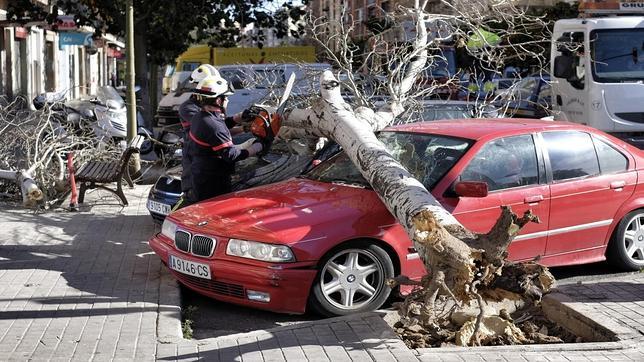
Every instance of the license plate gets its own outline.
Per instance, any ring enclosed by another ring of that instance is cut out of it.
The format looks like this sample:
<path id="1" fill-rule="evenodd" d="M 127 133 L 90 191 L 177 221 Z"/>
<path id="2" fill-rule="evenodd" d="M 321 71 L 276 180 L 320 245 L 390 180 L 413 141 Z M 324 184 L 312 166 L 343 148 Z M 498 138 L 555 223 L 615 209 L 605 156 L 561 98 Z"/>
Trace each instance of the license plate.
<path id="1" fill-rule="evenodd" d="M 181 273 L 201 278 L 207 279 L 211 279 L 211 276 L 209 266 L 206 264 L 193 262 L 179 258 L 173 255 L 169 255 L 168 266 L 172 269 Z"/>
<path id="2" fill-rule="evenodd" d="M 148 200 L 147 205 L 148 210 L 157 213 L 164 215 L 168 215 L 171 211 L 171 206 L 163 203 L 157 202 L 152 200 Z"/>

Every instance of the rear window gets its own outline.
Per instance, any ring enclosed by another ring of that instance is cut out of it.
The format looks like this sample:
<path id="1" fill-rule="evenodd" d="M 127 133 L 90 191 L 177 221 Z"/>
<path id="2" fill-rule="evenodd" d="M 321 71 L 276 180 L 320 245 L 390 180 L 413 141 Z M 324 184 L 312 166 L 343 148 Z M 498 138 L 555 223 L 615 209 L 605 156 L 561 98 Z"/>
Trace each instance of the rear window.
<path id="1" fill-rule="evenodd" d="M 591 136 L 587 133 L 572 131 L 566 131 L 562 132 L 549 132 L 543 133 L 543 137 L 550 161 L 554 181 L 559 181 L 589 176 L 598 175 L 600 171 L 599 164 Z"/>
<path id="2" fill-rule="evenodd" d="M 607 174 L 616 173 L 624 171 L 628 168 L 628 159 L 621 153 L 605 142 L 596 138 L 594 138 L 595 145 L 599 161 L 601 172 L 603 174 Z"/>

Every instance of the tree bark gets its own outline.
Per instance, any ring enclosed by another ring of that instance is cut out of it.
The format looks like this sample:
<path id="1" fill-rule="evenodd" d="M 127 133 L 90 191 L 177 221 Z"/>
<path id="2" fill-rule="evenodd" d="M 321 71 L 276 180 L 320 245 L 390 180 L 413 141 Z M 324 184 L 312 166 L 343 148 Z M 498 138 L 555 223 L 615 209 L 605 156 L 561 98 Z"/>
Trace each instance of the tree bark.
<path id="1" fill-rule="evenodd" d="M 400 310 L 405 325 L 439 326 L 451 320 L 436 315 L 435 304 L 439 298 L 452 300 L 457 308 L 479 308 L 479 314 L 462 322 L 457 340 L 462 344 L 479 344 L 482 339 L 489 340 L 503 334 L 500 338 L 513 342 L 526 340 L 512 323 L 497 315 L 490 315 L 492 309 L 485 309 L 486 301 L 513 300 L 520 299 L 524 302 L 536 302 L 554 285 L 554 279 L 547 269 L 535 263 L 514 264 L 506 261 L 508 245 L 527 222 L 539 222 L 529 211 L 520 217 L 512 213 L 510 207 L 502 207 L 497 222 L 487 234 L 475 234 L 464 228 L 402 164 L 395 159 L 373 133 L 386 127 L 404 110 L 403 106 L 420 73 L 424 70 L 428 58 L 424 8 L 417 0 L 415 5 L 416 37 L 413 50 L 391 71 L 400 75 L 399 82 L 389 84 L 390 104 L 377 111 L 364 107 L 354 109 L 343 100 L 340 90 L 340 84 L 329 70 L 321 75 L 321 98 L 315 100 L 310 108 L 292 110 L 284 116 L 279 136 L 285 138 L 296 136 L 330 138 L 339 144 L 391 213 L 407 232 L 428 273 L 420 283 L 423 289 L 408 297 Z M 390 281 L 390 287 L 406 281 L 405 276 Z M 411 280 L 412 285 L 420 284 Z"/>
<path id="2" fill-rule="evenodd" d="M 23 205 L 29 207 L 33 206 L 43 198 L 43 193 L 28 172 L 24 170 L 18 171 L 14 171 L 0 170 L 0 178 L 14 181 L 20 187 L 23 198 Z"/>
<path id="3" fill-rule="evenodd" d="M 145 126 L 149 128 L 152 126 L 151 122 L 154 110 L 152 108 L 150 98 L 151 100 L 148 62 L 147 51 L 147 39 L 145 35 L 147 30 L 147 27 L 144 22 L 137 22 L 137 27 L 134 38 L 135 38 L 135 63 L 136 85 L 140 86 L 141 111 L 146 123 Z"/>

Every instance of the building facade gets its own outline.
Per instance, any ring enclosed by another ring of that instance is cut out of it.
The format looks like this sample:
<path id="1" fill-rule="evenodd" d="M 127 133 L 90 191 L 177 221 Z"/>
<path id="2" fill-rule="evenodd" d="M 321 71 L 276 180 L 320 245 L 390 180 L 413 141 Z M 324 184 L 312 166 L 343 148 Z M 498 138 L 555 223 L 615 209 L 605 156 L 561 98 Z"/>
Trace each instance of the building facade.
<path id="1" fill-rule="evenodd" d="M 108 35 L 100 39 L 92 39 L 93 29 L 78 28 L 69 17 L 64 17 L 55 31 L 47 24 L 43 22 L 28 23 L 23 25 L 9 22 L 6 17 L 9 0 L 0 0 L 0 94 L 10 100 L 20 96 L 28 100 L 44 92 L 66 92 L 68 99 L 95 93 L 98 87 L 118 81 L 118 62 L 122 57 L 123 43 Z M 39 4 L 47 8 L 49 0 L 34 0 Z"/>

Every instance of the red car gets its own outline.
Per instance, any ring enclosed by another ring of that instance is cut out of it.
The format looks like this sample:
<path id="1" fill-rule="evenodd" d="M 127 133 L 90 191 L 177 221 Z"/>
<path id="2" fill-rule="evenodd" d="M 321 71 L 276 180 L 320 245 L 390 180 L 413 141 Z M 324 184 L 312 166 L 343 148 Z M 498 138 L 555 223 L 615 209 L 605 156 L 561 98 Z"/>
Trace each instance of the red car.
<path id="1" fill-rule="evenodd" d="M 419 279 L 425 271 L 407 235 L 344 154 L 340 152 L 301 177 L 221 196 L 174 212 L 164 221 L 162 232 L 150 239 L 150 245 L 167 265 L 178 280 L 190 288 L 215 299 L 279 312 L 304 313 L 308 306 L 325 315 L 339 315 L 379 308 L 392 291 L 383 284 L 387 278 L 401 274 Z M 588 263 L 609 259 L 626 269 L 636 269 L 644 266 L 644 154 L 626 143 L 591 128 L 563 122 L 514 119 L 468 119 L 409 124 L 388 128 L 378 136 L 401 162 L 467 227 L 476 232 L 487 232 L 500 214 L 500 205 L 509 205 L 518 215 L 531 208 L 542 222 L 527 225 L 510 246 L 510 259 L 528 260 L 539 256 L 541 262 L 549 266 Z"/>

